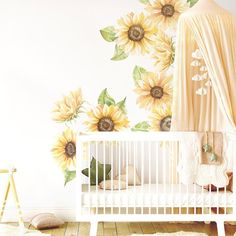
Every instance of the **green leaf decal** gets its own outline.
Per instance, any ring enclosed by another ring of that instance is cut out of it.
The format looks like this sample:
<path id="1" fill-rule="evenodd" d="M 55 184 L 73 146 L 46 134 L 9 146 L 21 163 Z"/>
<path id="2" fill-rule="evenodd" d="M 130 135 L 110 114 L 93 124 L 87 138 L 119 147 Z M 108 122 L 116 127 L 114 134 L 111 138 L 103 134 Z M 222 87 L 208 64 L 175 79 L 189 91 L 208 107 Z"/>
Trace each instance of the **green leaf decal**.
<path id="1" fill-rule="evenodd" d="M 137 66 L 136 65 L 133 71 L 133 78 L 135 82 L 135 83 L 139 80 L 141 80 L 143 75 L 148 72 L 144 68 Z"/>
<path id="2" fill-rule="evenodd" d="M 131 130 L 133 131 L 137 131 L 148 132 L 150 128 L 150 126 L 147 121 L 142 121 L 144 122 L 141 122 L 135 125 Z"/>
<path id="3" fill-rule="evenodd" d="M 101 93 L 99 96 L 98 100 L 98 104 L 104 105 L 105 104 L 109 106 L 111 105 L 115 105 L 115 101 L 108 93 L 106 87 Z"/>
<path id="4" fill-rule="evenodd" d="M 116 41 L 114 40 L 118 37 L 116 37 L 115 28 L 112 26 L 108 26 L 108 27 L 101 29 L 100 32 L 102 36 L 106 41 L 111 42 Z"/>
<path id="5" fill-rule="evenodd" d="M 74 179 L 75 179 L 76 175 L 76 171 L 69 171 L 67 168 L 64 173 L 64 177 L 65 181 L 64 186 L 66 186 L 66 184 Z"/>
<path id="6" fill-rule="evenodd" d="M 139 0 L 140 2 L 144 4 L 148 4 L 149 2 L 149 0 Z"/>
<path id="7" fill-rule="evenodd" d="M 115 47 L 115 51 L 113 57 L 112 56 L 111 60 L 116 61 L 123 60 L 127 58 L 129 56 L 122 50 L 124 49 L 120 48 L 117 44 Z"/>
<path id="8" fill-rule="evenodd" d="M 127 112 L 125 105 L 126 100 L 126 96 L 125 98 L 116 104 L 122 111 L 122 112 L 126 114 Z"/>
<path id="9" fill-rule="evenodd" d="M 188 3 L 190 3 L 190 7 L 192 7 L 199 1 L 197 0 L 187 0 Z"/>

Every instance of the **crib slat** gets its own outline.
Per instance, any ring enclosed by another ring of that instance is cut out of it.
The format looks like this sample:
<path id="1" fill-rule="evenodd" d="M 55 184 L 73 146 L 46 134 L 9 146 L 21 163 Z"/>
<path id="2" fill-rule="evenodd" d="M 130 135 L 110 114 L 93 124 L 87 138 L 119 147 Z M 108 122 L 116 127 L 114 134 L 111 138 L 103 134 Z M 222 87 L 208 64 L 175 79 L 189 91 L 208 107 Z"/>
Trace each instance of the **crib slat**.
<path id="1" fill-rule="evenodd" d="M 127 194 L 126 197 L 127 195 L 126 199 L 127 203 L 126 204 L 126 214 L 128 214 L 129 201 L 128 200 L 128 166 L 129 150 L 129 143 L 130 142 L 126 141 L 126 154 L 125 158 L 126 164 L 126 190 Z"/>
<path id="2" fill-rule="evenodd" d="M 132 142 L 133 148 L 133 152 L 132 150 L 133 156 L 133 160 L 134 170 L 133 174 L 134 182 L 134 195 L 135 197 L 137 193 L 136 190 L 136 169 L 137 171 L 136 163 L 136 159 L 137 151 L 136 153 L 137 149 L 137 144 L 136 142 Z M 136 214 L 136 198 L 134 198 L 134 214 Z"/>
<path id="3" fill-rule="evenodd" d="M 196 190 L 197 192 L 196 185 L 195 183 L 194 186 L 194 204 L 195 202 L 194 207 L 194 214 L 197 214 L 197 206 L 196 208 L 197 204 L 197 196 L 196 198 L 197 194 Z"/>
<path id="4" fill-rule="evenodd" d="M 150 215 L 151 211 L 151 142 L 149 142 L 148 145 L 148 176 L 149 174 L 148 179 L 148 184 L 149 182 L 148 189 L 149 189 L 148 192 L 149 190 L 148 199 L 150 202 L 148 211 Z"/>
<path id="5" fill-rule="evenodd" d="M 103 163 L 106 163 L 106 141 L 103 141 L 102 144 L 103 148 L 102 146 L 103 150 Z M 103 195 L 104 203 L 103 203 L 104 205 L 103 210 L 103 214 L 106 214 L 106 190 L 107 189 L 103 188 Z M 105 170 L 105 168 L 103 168 L 104 185 L 105 187 L 106 185 Z"/>
<path id="6" fill-rule="evenodd" d="M 155 149 L 156 147 L 156 152 L 154 153 L 156 153 L 155 157 L 156 165 L 156 171 L 157 169 L 156 174 L 156 198 L 155 196 L 157 203 L 159 203 L 158 195 L 159 191 L 158 193 L 159 189 L 159 170 L 158 172 L 159 168 L 159 142 L 156 142 Z M 158 212 L 158 206 L 159 204 L 156 204 L 156 215 Z"/>
<path id="7" fill-rule="evenodd" d="M 91 177 L 90 162 L 91 151 L 91 147 L 92 146 L 88 145 L 88 156 L 87 160 L 88 176 L 88 187 L 89 197 L 89 201 L 88 208 L 90 214 L 91 204 Z"/>
<path id="8" fill-rule="evenodd" d="M 171 160 L 171 174 L 170 172 L 171 176 L 171 197 L 172 201 L 171 214 L 174 214 L 174 166 L 175 162 L 174 164 L 176 157 L 176 153 L 173 152 L 173 151 L 175 147 L 176 143 L 175 142 L 170 144 L 171 146 L 171 156 L 170 154 Z"/>
<path id="9" fill-rule="evenodd" d="M 218 216 L 219 212 L 219 206 L 218 208 L 219 204 L 219 188 L 217 188 L 217 206 L 216 213 Z"/>
<path id="10" fill-rule="evenodd" d="M 114 183 L 113 185 L 114 174 L 114 170 L 113 159 L 114 155 L 113 151 L 114 141 L 112 141 L 110 145 L 110 149 L 111 165 L 111 214 L 113 214 L 114 206 L 113 193 L 113 189 Z"/>
<path id="11" fill-rule="evenodd" d="M 210 215 L 211 213 L 211 207 L 212 203 L 211 198 L 212 193 L 211 195 L 212 191 L 212 187 L 210 183 L 209 190 L 209 194 L 208 192 L 209 196 L 209 206 L 208 211 Z"/>
<path id="12" fill-rule="evenodd" d="M 141 178 L 142 194 L 142 199 L 143 201 L 142 200 L 143 203 L 141 207 L 141 214 L 145 213 L 144 212 L 144 202 L 145 204 L 144 199 L 144 141 L 142 141 L 141 146 L 141 164 L 142 162 L 141 171 Z"/>
<path id="13" fill-rule="evenodd" d="M 187 210 L 187 214 L 189 214 L 189 185 L 188 183 L 186 187 L 187 191 L 187 200 L 186 204 Z"/>
<path id="14" fill-rule="evenodd" d="M 82 175 L 78 175 L 76 179 L 77 185 L 76 183 L 77 189 L 77 213 L 78 215 L 82 215 L 82 197 L 81 193 L 83 192 L 82 186 L 83 188 Z M 76 157 L 77 159 L 76 167 L 78 171 L 78 173 L 81 173 L 82 167 L 82 163 L 79 158 L 83 157 L 83 151 L 84 145 L 82 141 L 78 140 L 77 143 L 76 147 L 77 147 Z"/>
<path id="15" fill-rule="evenodd" d="M 98 213 L 98 203 L 99 205 L 98 198 L 98 155 L 99 157 L 98 152 L 98 141 L 96 141 L 95 144 L 95 156 L 97 161 L 96 162 L 96 206 L 95 211 L 97 215 Z"/>
<path id="16" fill-rule="evenodd" d="M 166 141 L 162 142 L 162 156 L 164 157 L 163 160 L 163 179 L 164 191 L 164 195 L 167 196 L 166 189 L 166 178 L 167 180 L 166 175 Z M 166 211 L 166 198 L 164 198 L 164 214 L 168 213 Z"/>
<path id="17" fill-rule="evenodd" d="M 204 199 L 205 201 L 204 197 L 204 193 L 203 195 L 204 191 L 204 189 L 202 185 L 201 188 L 201 193 L 202 205 L 201 214 L 204 214 L 204 208 L 205 204 Z"/>
<path id="18" fill-rule="evenodd" d="M 227 214 L 227 190 L 225 185 L 224 190 L 224 197 L 225 201 L 224 208 L 224 214 Z"/>
<path id="19" fill-rule="evenodd" d="M 118 214 L 121 214 L 121 178 L 120 180 L 121 176 L 121 143 L 119 140 L 118 145 L 118 172 L 119 188 L 119 201 Z"/>

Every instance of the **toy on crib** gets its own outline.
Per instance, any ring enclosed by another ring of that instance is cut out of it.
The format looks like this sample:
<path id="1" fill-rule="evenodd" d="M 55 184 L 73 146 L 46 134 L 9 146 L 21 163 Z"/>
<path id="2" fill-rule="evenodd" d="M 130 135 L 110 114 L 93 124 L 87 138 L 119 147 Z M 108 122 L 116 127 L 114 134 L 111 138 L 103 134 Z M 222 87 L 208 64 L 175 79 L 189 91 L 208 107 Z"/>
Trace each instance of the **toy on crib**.
<path id="1" fill-rule="evenodd" d="M 127 165 L 129 166 L 126 166 L 122 169 L 120 177 L 118 174 L 115 178 L 115 180 L 118 180 L 126 182 L 128 179 L 128 185 L 140 185 L 141 183 L 139 176 L 138 176 L 136 168 L 132 165 Z M 128 177 L 127 175 L 128 173 Z"/>
<path id="2" fill-rule="evenodd" d="M 102 181 L 99 185 L 99 186 L 101 189 L 112 190 L 119 190 L 126 189 L 128 185 L 131 186 L 136 185 L 140 185 L 141 183 L 139 176 L 138 176 L 136 168 L 132 165 L 130 165 L 123 167 L 123 169 L 121 170 L 121 174 L 116 176 L 114 179 L 115 180 L 110 180 Z"/>
<path id="3" fill-rule="evenodd" d="M 126 182 L 117 180 L 105 180 L 107 181 L 102 181 L 99 185 L 99 186 L 101 189 L 112 190 L 119 190 L 126 189 Z"/>
<path id="4" fill-rule="evenodd" d="M 89 177 L 90 174 L 90 185 L 93 185 L 100 184 L 104 179 L 109 180 L 110 178 L 109 174 L 111 170 L 111 165 L 109 164 L 103 164 L 98 161 L 93 157 L 90 163 L 90 168 L 85 168 L 87 169 L 82 170 L 82 172 L 85 176 Z M 98 170 L 98 173 L 96 173 L 96 170 Z M 96 180 L 96 177 L 98 177 L 98 180 Z M 104 173 L 105 171 L 105 176 L 104 177 Z M 105 170 L 104 169 L 105 167 Z"/>

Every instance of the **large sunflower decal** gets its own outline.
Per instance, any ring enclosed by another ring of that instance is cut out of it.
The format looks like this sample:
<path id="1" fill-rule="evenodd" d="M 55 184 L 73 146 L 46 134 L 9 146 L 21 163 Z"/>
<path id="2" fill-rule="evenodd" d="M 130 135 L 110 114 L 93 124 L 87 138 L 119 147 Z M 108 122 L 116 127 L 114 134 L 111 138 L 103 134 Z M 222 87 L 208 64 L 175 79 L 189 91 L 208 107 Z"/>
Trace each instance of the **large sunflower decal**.
<path id="1" fill-rule="evenodd" d="M 142 13 L 138 14 L 131 13 L 120 19 L 118 21 L 119 28 L 118 26 L 117 33 L 117 45 L 121 47 L 127 54 L 131 53 L 138 52 L 142 54 L 148 53 L 150 48 L 151 47 L 155 44 L 155 40 L 154 36 L 157 31 L 157 29 L 153 23 Z"/>
<path id="2" fill-rule="evenodd" d="M 106 104 L 103 105 L 99 104 L 98 106 L 93 109 L 92 109 L 87 113 L 88 117 L 88 120 L 84 123 L 86 124 L 89 131 L 103 131 L 107 132 L 116 131 L 120 131 L 123 129 L 128 127 L 129 122 L 127 117 L 119 107 L 115 105 L 111 105 L 109 106 Z"/>
<path id="3" fill-rule="evenodd" d="M 159 27 L 160 27 L 166 30 L 169 27 L 175 27 L 177 23 L 179 17 L 181 13 L 182 13 L 189 8 L 189 4 L 184 0 L 154 0 L 147 3 L 146 9 L 150 15 L 149 16 L 152 21 L 157 23 Z"/>
<path id="4" fill-rule="evenodd" d="M 55 105 L 54 109 L 53 110 L 53 120 L 57 121 L 58 122 L 66 122 L 71 121 L 76 118 L 77 118 L 80 112 L 81 112 L 82 104 L 83 104 L 81 88 L 71 92 L 66 96 L 64 96 L 62 100 L 58 101 Z"/>
<path id="5" fill-rule="evenodd" d="M 76 162 L 76 135 L 71 129 L 67 129 L 59 136 L 57 141 L 51 151 L 55 159 L 59 165 L 62 169 L 63 170 L 74 168 L 75 168 Z"/>
<path id="6" fill-rule="evenodd" d="M 162 105 L 171 102 L 172 94 L 172 76 L 168 76 L 163 74 L 158 74 L 150 72 L 148 72 L 143 75 L 142 79 L 136 81 L 136 87 L 134 91 L 140 96 L 137 99 L 137 104 L 142 108 L 144 108 L 148 110 L 152 110 L 157 108 Z"/>
<path id="7" fill-rule="evenodd" d="M 152 55 L 153 59 L 155 59 L 154 65 L 160 73 L 166 70 L 172 65 L 174 61 L 175 53 L 174 43 L 171 37 L 167 36 L 164 32 L 160 31 L 159 31 L 156 37 L 156 44 L 154 48 L 154 52 Z"/>
<path id="8" fill-rule="evenodd" d="M 165 105 L 161 107 L 160 107 L 154 111 L 153 112 L 150 116 L 150 124 L 151 128 L 150 129 L 154 131 L 170 131 L 171 125 L 171 118 L 172 116 L 171 109 L 170 105 Z"/>
<path id="9" fill-rule="evenodd" d="M 91 132 L 97 131 L 108 132 L 116 131 L 120 131 L 126 128 L 128 128 L 129 124 L 129 122 L 127 116 L 126 108 L 125 106 L 126 98 L 116 103 L 114 99 L 108 93 L 107 89 L 103 89 L 98 98 L 98 105 L 87 112 L 87 120 L 84 122 L 87 127 L 87 130 Z"/>

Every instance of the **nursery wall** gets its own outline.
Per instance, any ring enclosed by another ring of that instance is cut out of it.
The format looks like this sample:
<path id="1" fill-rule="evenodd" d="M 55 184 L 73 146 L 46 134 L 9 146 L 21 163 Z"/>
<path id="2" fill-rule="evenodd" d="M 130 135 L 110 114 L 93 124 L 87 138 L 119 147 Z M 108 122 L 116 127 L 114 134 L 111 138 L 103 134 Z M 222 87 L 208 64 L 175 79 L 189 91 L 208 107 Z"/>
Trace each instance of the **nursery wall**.
<path id="1" fill-rule="evenodd" d="M 68 220 L 73 220 L 75 215 L 75 184 L 74 180 L 64 187 L 64 176 L 52 158 L 51 149 L 56 137 L 63 131 L 64 126 L 53 121 L 51 111 L 55 102 L 64 94 L 81 86 L 83 93 L 83 97 L 91 104 L 97 105 L 97 96 L 104 88 L 108 88 L 110 94 L 119 101 L 128 95 L 126 103 L 129 119 L 133 125 L 146 118 L 146 111 L 140 110 L 136 105 L 136 96 L 133 92 L 134 86 L 132 78 L 132 71 L 135 65 L 141 65 L 149 70 L 153 67 L 150 61 L 146 56 L 132 56 L 123 61 L 115 62 L 110 60 L 114 50 L 114 45 L 110 44 L 102 39 L 99 30 L 105 27 L 116 23 L 117 19 L 131 11 L 138 12 L 143 10 L 143 5 L 137 0 L 104 0 L 100 1 L 92 0 L 81 1 L 71 0 L 40 0 L 36 1 L 24 0 L 10 0 L 6 1 L 0 0 L 0 83 L 0 102 L 1 116 L 0 121 L 1 141 L 0 168 L 12 164 L 18 168 L 18 172 L 16 176 L 17 185 L 22 207 L 26 217 L 41 211 L 53 211 Z M 236 3 L 231 0 L 217 0 L 221 5 L 228 9 L 236 15 Z M 14 219 L 14 213 L 11 202 L 8 209 L 7 219 Z M 4 178 L 0 179 L 1 193 Z"/>

